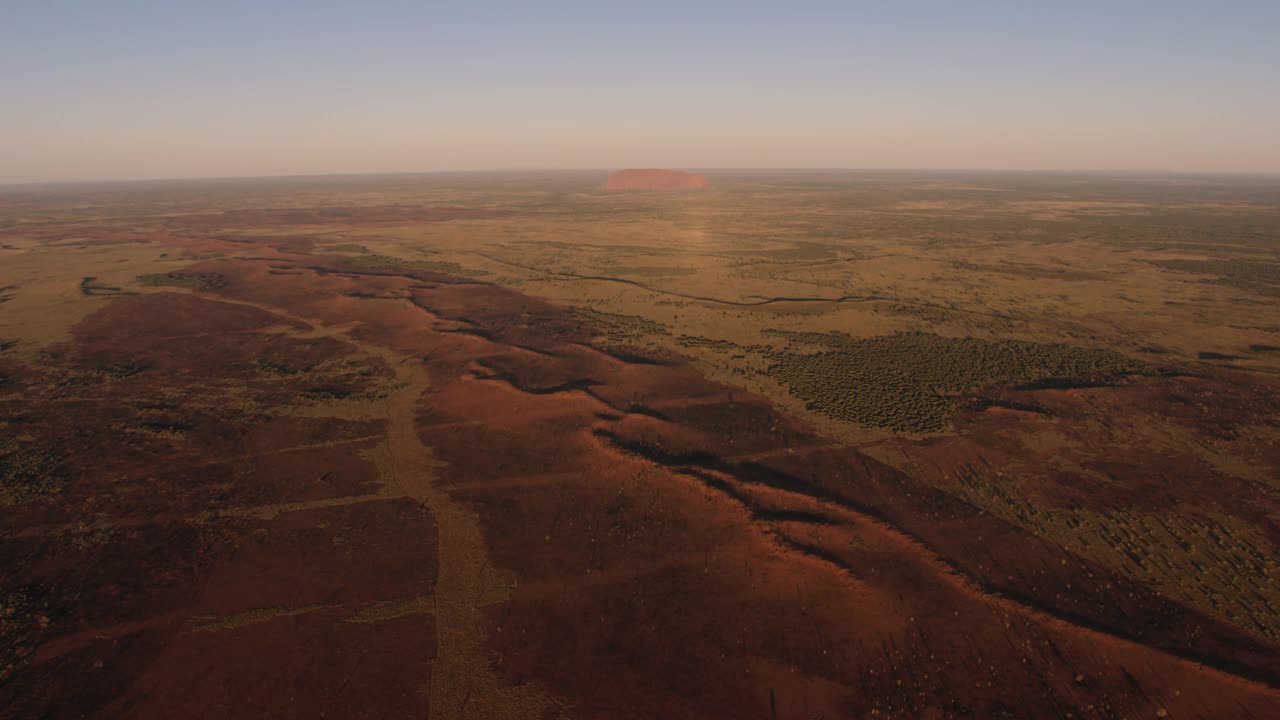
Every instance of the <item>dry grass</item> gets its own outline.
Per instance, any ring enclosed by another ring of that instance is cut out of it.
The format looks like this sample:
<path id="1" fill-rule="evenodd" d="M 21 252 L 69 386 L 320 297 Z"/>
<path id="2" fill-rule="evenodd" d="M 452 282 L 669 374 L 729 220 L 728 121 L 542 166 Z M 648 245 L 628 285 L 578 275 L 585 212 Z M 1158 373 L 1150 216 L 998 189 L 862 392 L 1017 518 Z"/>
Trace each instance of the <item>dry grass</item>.
<path id="1" fill-rule="evenodd" d="M 958 470 L 957 494 L 977 505 L 1183 603 L 1274 641 L 1280 641 L 1280 567 L 1277 563 L 1277 548 L 1256 528 L 1236 518 L 1222 516 L 1197 520 L 1176 514 L 1148 514 L 1116 509 L 1054 509 L 1029 501 L 1016 479 L 989 469 L 967 466 Z"/>

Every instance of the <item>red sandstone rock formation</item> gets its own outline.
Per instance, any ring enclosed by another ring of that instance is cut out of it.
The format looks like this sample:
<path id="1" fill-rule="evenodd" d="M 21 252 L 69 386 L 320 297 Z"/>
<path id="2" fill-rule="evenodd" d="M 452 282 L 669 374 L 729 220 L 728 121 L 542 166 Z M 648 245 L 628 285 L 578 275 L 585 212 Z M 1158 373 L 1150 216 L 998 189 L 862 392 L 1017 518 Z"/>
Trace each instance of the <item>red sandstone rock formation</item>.
<path id="1" fill-rule="evenodd" d="M 700 189 L 708 187 L 705 175 L 666 169 L 627 169 L 612 173 L 607 180 L 606 189 L 647 190 L 673 190 Z"/>

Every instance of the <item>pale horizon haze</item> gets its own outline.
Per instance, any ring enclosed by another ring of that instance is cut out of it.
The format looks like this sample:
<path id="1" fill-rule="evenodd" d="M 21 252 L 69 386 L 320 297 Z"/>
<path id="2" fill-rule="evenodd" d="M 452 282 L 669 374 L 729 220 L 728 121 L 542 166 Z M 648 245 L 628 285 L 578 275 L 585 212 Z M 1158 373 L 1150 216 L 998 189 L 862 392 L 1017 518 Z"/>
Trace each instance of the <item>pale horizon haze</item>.
<path id="1" fill-rule="evenodd" d="M 1280 2 L 802 2 L 475 2 L 94 2 L 9 0 L 0 13 L 0 183 L 151 178 L 657 166 L 688 168 L 752 167 L 1280 172 Z"/>

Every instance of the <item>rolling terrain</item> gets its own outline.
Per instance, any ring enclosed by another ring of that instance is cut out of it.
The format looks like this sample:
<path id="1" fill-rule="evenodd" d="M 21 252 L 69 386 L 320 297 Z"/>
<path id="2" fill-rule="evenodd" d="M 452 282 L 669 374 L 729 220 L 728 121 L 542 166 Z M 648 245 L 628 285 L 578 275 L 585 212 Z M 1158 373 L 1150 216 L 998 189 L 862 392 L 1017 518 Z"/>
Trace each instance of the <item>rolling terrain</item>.
<path id="1" fill-rule="evenodd" d="M 1280 713 L 1280 586 L 1275 578 L 1280 457 L 1280 335 L 1273 295 L 1280 193 L 1262 180 L 727 174 L 702 193 L 606 193 L 586 174 L 318 179 L 7 190 L 0 208 L 0 439 L 0 646 L 0 704 L 11 716 L 676 717 L 887 717 L 1268 718 Z"/>

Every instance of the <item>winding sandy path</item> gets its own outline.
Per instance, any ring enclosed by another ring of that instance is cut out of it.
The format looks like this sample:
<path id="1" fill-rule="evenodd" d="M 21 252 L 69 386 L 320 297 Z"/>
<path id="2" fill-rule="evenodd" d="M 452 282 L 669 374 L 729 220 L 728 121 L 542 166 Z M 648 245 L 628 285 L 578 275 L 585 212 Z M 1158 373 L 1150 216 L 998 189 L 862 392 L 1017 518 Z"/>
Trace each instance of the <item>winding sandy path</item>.
<path id="1" fill-rule="evenodd" d="M 315 320 L 297 316 L 275 306 L 212 295 L 220 302 L 249 306 L 281 318 L 305 324 L 310 330 L 281 330 L 291 335 L 305 337 L 329 337 L 352 345 L 368 355 L 382 360 L 395 373 L 395 389 L 385 400 L 387 429 L 385 445 L 373 458 L 387 483 L 432 512 L 437 529 L 437 579 L 433 595 L 436 636 L 436 655 L 431 669 L 430 719 L 520 720 L 541 716 L 552 702 L 544 690 L 532 684 L 513 686 L 505 683 L 493 672 L 485 648 L 484 607 L 505 601 L 510 595 L 514 580 L 488 562 L 485 540 L 476 514 L 452 499 L 447 491 L 435 483 L 435 468 L 441 464 L 418 436 L 416 422 L 418 402 L 431 385 L 429 371 L 418 358 L 356 339 L 350 334 L 351 326 L 329 326 Z"/>

